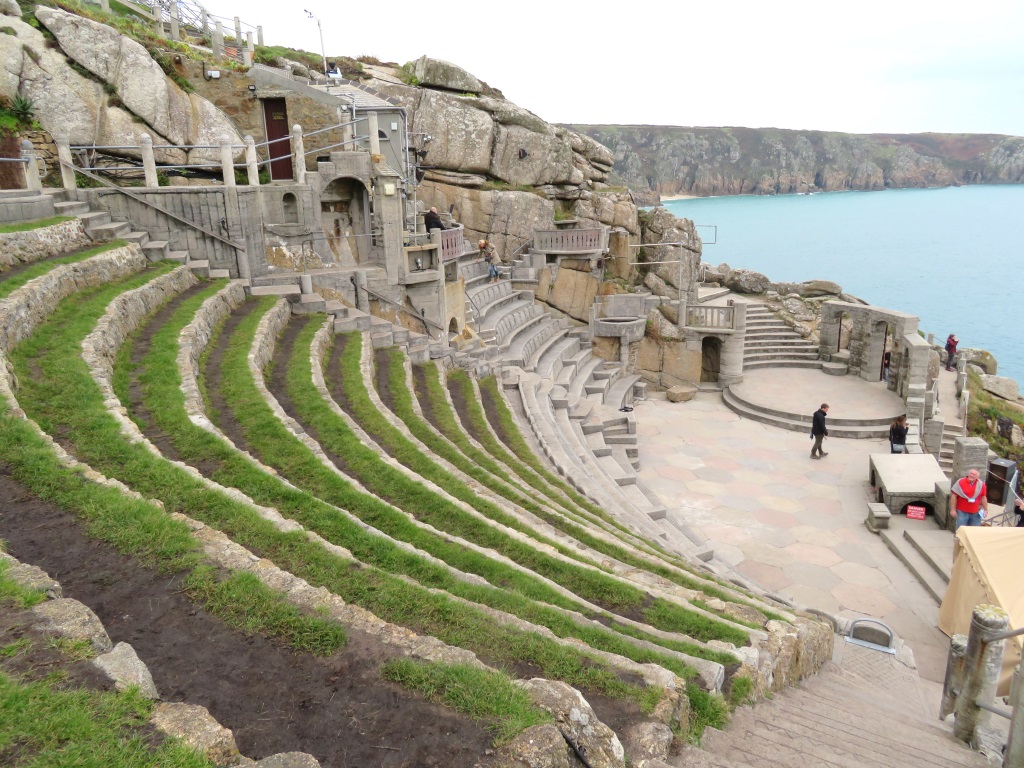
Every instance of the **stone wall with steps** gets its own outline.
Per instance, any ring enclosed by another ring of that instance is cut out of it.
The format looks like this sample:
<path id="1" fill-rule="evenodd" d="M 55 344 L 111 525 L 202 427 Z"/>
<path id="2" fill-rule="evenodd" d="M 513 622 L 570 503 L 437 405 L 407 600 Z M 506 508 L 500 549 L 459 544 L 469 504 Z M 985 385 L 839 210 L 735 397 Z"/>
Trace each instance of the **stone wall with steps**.
<path id="1" fill-rule="evenodd" d="M 746 310 L 746 330 L 743 366 L 745 370 L 763 367 L 794 367 L 821 368 L 818 344 L 805 338 L 795 331 L 764 304 L 749 303 Z"/>

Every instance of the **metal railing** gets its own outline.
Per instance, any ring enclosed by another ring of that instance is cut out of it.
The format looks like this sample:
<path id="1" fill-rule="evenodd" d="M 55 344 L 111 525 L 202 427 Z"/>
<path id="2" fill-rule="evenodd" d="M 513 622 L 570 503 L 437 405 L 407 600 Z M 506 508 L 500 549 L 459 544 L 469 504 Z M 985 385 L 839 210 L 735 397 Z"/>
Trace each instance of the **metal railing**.
<path id="1" fill-rule="evenodd" d="M 735 329 L 735 306 L 711 306 L 699 305 L 697 306 L 688 306 L 686 310 L 686 320 L 685 324 L 687 327 L 725 329 Z"/>
<path id="2" fill-rule="evenodd" d="M 421 322 L 424 326 L 424 333 L 433 340 L 434 336 L 430 332 L 429 327 L 437 328 L 443 336 L 445 330 L 444 327 L 416 313 L 404 306 L 364 286 L 361 286 L 367 295 L 378 301 L 385 303 Z"/>
<path id="3" fill-rule="evenodd" d="M 1008 699 L 1010 708 L 997 707 L 993 703 L 1002 666 L 1005 640 L 1024 635 L 1024 629 L 1009 629 L 1009 616 L 1001 607 L 990 605 L 977 605 L 973 612 L 968 636 L 954 635 L 951 640 L 939 714 L 940 721 L 954 713 L 954 737 L 971 745 L 977 744 L 979 727 L 984 727 L 990 713 L 1010 720 L 1009 738 L 1003 753 L 1002 768 L 1024 768 L 1024 674 L 1019 663 L 1014 671 Z"/>
<path id="4" fill-rule="evenodd" d="M 599 252 L 607 250 L 607 231 L 604 227 L 597 229 L 541 230 L 535 230 L 533 238 L 535 250 L 548 253 L 578 253 Z"/>

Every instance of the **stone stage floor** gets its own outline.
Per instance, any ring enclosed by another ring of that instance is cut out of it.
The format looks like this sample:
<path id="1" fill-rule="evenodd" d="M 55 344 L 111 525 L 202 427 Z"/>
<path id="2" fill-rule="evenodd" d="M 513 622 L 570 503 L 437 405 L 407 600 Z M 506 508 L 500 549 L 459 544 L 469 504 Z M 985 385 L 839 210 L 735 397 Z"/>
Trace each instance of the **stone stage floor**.
<path id="1" fill-rule="evenodd" d="M 691 402 L 671 404 L 659 393 L 635 405 L 642 478 L 678 520 L 694 530 L 742 575 L 799 603 L 849 617 L 868 616 L 883 620 L 912 647 L 923 679 L 942 681 L 949 641 L 936 627 L 938 609 L 933 599 L 877 536 L 866 529 L 864 521 L 872 495 L 868 480 L 868 455 L 889 451 L 886 440 L 826 438 L 824 448 L 829 454 L 823 461 L 810 461 L 808 435 L 744 419 L 727 409 L 717 394 L 701 394 Z M 894 398 L 883 386 L 850 377 L 832 377 L 813 370 L 771 369 L 754 372 L 800 413 L 811 414 L 824 400 L 831 404 L 830 416 L 895 415 Z"/>
<path id="2" fill-rule="evenodd" d="M 892 419 L 906 412 L 905 404 L 899 396 L 887 389 L 884 382 L 869 382 L 854 376 L 831 376 L 816 369 L 796 368 L 764 368 L 745 372 L 743 382 L 729 389 L 748 403 L 788 413 L 810 417 L 822 403 L 830 404 L 829 419 Z"/>

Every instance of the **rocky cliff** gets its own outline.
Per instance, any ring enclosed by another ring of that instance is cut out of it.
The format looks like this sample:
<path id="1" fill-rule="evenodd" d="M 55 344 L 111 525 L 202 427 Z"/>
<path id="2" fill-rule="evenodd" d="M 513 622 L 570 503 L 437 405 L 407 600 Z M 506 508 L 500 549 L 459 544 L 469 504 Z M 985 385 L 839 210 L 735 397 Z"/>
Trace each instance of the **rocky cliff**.
<path id="1" fill-rule="evenodd" d="M 931 187 L 965 184 L 1024 183 L 1024 138 L 996 135 L 909 134 L 877 134 L 867 135 L 774 129 L 583 125 L 573 127 L 613 150 L 616 162 L 609 181 L 628 185 L 646 203 L 656 202 L 656 195 L 698 195 L 772 194 L 843 190 L 878 190 L 888 188 Z"/>

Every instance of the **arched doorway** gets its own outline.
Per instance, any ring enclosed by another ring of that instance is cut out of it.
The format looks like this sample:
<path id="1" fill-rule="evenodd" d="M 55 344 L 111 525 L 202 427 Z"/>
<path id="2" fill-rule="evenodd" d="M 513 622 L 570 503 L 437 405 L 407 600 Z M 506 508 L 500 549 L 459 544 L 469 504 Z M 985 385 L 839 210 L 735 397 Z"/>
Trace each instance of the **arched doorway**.
<path id="1" fill-rule="evenodd" d="M 883 320 L 878 320 L 872 323 L 862 377 L 870 381 L 882 381 L 885 377 L 885 353 L 891 346 L 892 333 L 889 324 Z"/>
<path id="2" fill-rule="evenodd" d="M 700 380 L 703 382 L 718 382 L 719 376 L 721 365 L 721 350 L 722 344 L 720 338 L 709 336 L 702 339 L 701 348 L 701 376 Z"/>
<path id="3" fill-rule="evenodd" d="M 367 261 L 369 245 L 367 238 L 358 236 L 367 232 L 368 222 L 368 203 L 366 189 L 359 180 L 351 178 L 336 178 L 327 185 L 321 194 L 321 224 L 327 237 L 327 241 L 339 264 L 343 266 L 353 266 Z"/>

